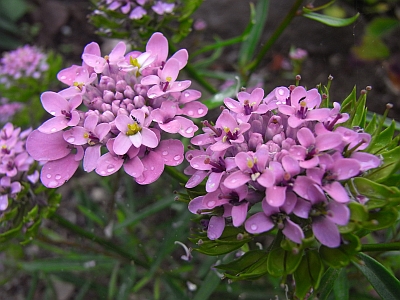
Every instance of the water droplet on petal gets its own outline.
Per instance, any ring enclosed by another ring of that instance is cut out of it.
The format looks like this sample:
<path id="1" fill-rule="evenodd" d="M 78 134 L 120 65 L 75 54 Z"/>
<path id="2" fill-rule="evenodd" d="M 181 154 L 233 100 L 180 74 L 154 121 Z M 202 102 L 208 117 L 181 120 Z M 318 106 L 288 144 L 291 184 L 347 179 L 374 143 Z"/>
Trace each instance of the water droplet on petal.
<path id="1" fill-rule="evenodd" d="M 151 94 L 147 96 L 152 99 L 156 97 L 158 95 L 154 94 Z"/>
<path id="2" fill-rule="evenodd" d="M 182 83 L 178 83 L 178 86 L 181 87 L 182 85 Z"/>
<path id="3" fill-rule="evenodd" d="M 115 166 L 111 164 L 107 166 L 107 172 L 111 173 L 112 172 L 115 170 Z"/>
<path id="4" fill-rule="evenodd" d="M 56 174 L 55 177 L 56 180 L 59 180 L 63 177 L 59 174 Z"/>
<path id="5" fill-rule="evenodd" d="M 204 111 L 205 110 L 201 108 L 200 109 L 199 108 L 197 112 L 199 113 L 197 114 L 202 114 Z"/>
<path id="6" fill-rule="evenodd" d="M 100 174 L 100 175 L 104 175 L 102 176 L 106 175 L 106 172 L 105 171 L 101 171 Z"/>
<path id="7" fill-rule="evenodd" d="M 68 143 L 73 143 L 75 140 L 75 138 L 71 136 L 72 137 L 68 137 L 67 140 Z"/>
<path id="8" fill-rule="evenodd" d="M 51 111 L 50 113 L 51 115 L 55 115 L 57 113 L 55 111 Z"/>
<path id="9" fill-rule="evenodd" d="M 66 76 L 61 76 L 60 79 L 62 80 L 66 79 Z"/>
<path id="10" fill-rule="evenodd" d="M 197 164 L 193 164 L 193 168 L 198 168 L 200 166 Z"/>
<path id="11" fill-rule="evenodd" d="M 252 224 L 250 228 L 252 229 L 250 230 L 257 230 L 258 226 L 256 224 Z"/>
<path id="12" fill-rule="evenodd" d="M 53 188 L 57 186 L 59 184 L 55 181 L 51 181 L 48 183 L 48 187 Z"/>
<path id="13" fill-rule="evenodd" d="M 185 97 L 189 97 L 190 95 L 188 92 L 184 94 Z"/>
<path id="14" fill-rule="evenodd" d="M 52 132 L 56 132 L 58 130 L 56 128 L 52 128 L 51 131 Z"/>
<path id="15" fill-rule="evenodd" d="M 156 168 L 154 166 L 151 166 L 150 170 L 152 171 Z"/>
<path id="16" fill-rule="evenodd" d="M 212 200 L 207 202 L 207 206 L 210 208 L 214 207 L 216 203 L 217 202 Z"/>
<path id="17" fill-rule="evenodd" d="M 191 109 L 189 112 L 188 110 L 188 115 L 191 116 L 193 116 L 194 113 Z"/>
<path id="18" fill-rule="evenodd" d="M 188 127 L 190 128 L 187 128 L 185 132 L 189 134 L 193 132 L 194 130 L 194 128 L 192 127 Z"/>
<path id="19" fill-rule="evenodd" d="M 51 174 L 47 174 L 46 176 L 49 180 L 52 176 Z"/>
<path id="20" fill-rule="evenodd" d="M 164 155 L 168 155 L 168 151 L 164 151 L 163 150 L 162 155 L 166 156 Z"/>
<path id="21" fill-rule="evenodd" d="M 231 179 L 231 183 L 235 183 L 237 180 L 238 179 Z"/>
<path id="22" fill-rule="evenodd" d="M 181 159 L 181 156 L 179 155 L 175 155 L 174 158 L 175 161 L 177 161 Z"/>

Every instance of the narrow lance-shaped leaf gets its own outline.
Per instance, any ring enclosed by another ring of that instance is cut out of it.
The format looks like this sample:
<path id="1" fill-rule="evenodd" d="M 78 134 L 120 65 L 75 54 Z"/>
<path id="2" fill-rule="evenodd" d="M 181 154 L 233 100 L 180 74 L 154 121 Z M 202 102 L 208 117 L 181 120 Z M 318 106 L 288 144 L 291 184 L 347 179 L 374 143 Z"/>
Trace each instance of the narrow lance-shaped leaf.
<path id="1" fill-rule="evenodd" d="M 322 14 L 318 14 L 305 9 L 302 15 L 307 18 L 314 20 L 329 26 L 336 27 L 342 27 L 350 25 L 356 21 L 359 16 L 359 13 L 349 18 L 338 18 L 329 16 Z"/>
<path id="2" fill-rule="evenodd" d="M 399 295 L 400 287 L 400 281 L 396 278 L 381 264 L 377 261 L 371 257 L 363 253 L 359 253 L 358 257 L 361 261 L 361 263 L 354 263 L 355 266 L 361 271 L 371 284 L 375 290 L 381 297 L 382 299 L 389 300 L 397 300 Z"/>

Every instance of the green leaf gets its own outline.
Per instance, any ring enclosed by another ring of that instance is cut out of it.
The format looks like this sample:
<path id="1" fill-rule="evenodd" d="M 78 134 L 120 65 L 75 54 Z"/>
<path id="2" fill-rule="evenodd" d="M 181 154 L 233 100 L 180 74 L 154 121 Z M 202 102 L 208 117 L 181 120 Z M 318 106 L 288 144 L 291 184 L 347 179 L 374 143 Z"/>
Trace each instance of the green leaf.
<path id="1" fill-rule="evenodd" d="M 297 252 L 284 250 L 281 248 L 276 248 L 269 252 L 267 264 L 268 270 L 269 273 L 274 276 L 282 276 L 288 274 L 292 274 L 296 270 L 300 263 L 302 259 L 303 255 L 303 250 Z"/>
<path id="2" fill-rule="evenodd" d="M 370 22 L 369 22 L 366 28 L 366 34 L 373 36 L 379 37 L 389 33 L 391 31 L 396 28 L 400 26 L 400 21 L 395 19 L 396 18 L 380 17 L 376 17 Z"/>
<path id="3" fill-rule="evenodd" d="M 338 18 L 312 12 L 305 10 L 303 10 L 303 14 L 302 15 L 307 18 L 314 20 L 329 26 L 336 27 L 342 27 L 350 25 L 356 21 L 359 16 L 359 13 L 358 13 L 352 17 L 348 18 Z"/>
<path id="4" fill-rule="evenodd" d="M 365 126 L 366 116 L 366 112 L 367 110 L 365 106 L 366 102 L 366 94 L 362 94 L 364 95 L 361 95 L 357 102 L 356 107 L 356 109 L 354 114 L 352 117 L 352 124 L 351 122 L 352 127 L 358 126 L 362 128 L 366 127 Z"/>
<path id="5" fill-rule="evenodd" d="M 350 114 L 351 112 L 355 107 L 356 101 L 357 101 L 356 94 L 356 87 L 354 87 L 352 91 L 341 104 L 341 112 Z"/>
<path id="6" fill-rule="evenodd" d="M 381 264 L 377 261 L 371 257 L 363 253 L 359 253 L 358 257 L 361 261 L 361 263 L 355 262 L 354 265 L 361 271 L 371 284 L 375 290 L 381 297 L 382 299 L 389 300 L 397 300 L 399 295 L 400 287 L 400 281 L 396 278 Z"/>
<path id="7" fill-rule="evenodd" d="M 241 239 L 238 239 L 238 234 L 243 234 L 244 229 L 237 228 L 230 226 L 226 226 L 223 233 L 222 233 L 221 237 L 216 240 L 210 240 L 205 236 L 201 238 L 202 242 L 198 243 L 199 238 L 190 238 L 191 241 L 198 244 L 198 247 L 194 249 L 194 250 L 207 255 L 215 256 L 229 253 L 233 251 L 238 249 L 251 240 L 251 238 L 247 235 Z"/>
<path id="8" fill-rule="evenodd" d="M 334 290 L 335 300 L 348 300 L 349 298 L 349 287 L 350 289 L 349 281 L 347 275 L 346 269 L 342 268 L 337 278 L 334 283 L 333 290 Z"/>
<path id="9" fill-rule="evenodd" d="M 210 98 L 202 102 L 207 106 L 209 110 L 219 107 L 224 104 L 223 103 L 224 99 L 228 97 L 235 97 L 239 90 L 241 86 L 240 85 L 240 81 L 238 77 L 235 78 L 237 82 L 226 89 L 220 92 L 215 94 Z"/>
<path id="10" fill-rule="evenodd" d="M 194 300 L 199 300 L 208 299 L 215 290 L 219 285 L 221 281 L 221 280 L 213 270 L 210 270 L 207 275 L 205 279 L 203 280 L 199 290 L 197 292 L 193 299 Z"/>
<path id="11" fill-rule="evenodd" d="M 339 275 L 341 269 L 329 268 L 328 268 L 323 275 L 321 279 L 321 283 L 319 288 L 316 290 L 314 294 L 317 295 L 318 299 L 321 300 L 327 300 L 333 288 L 334 283 Z"/>
<path id="12" fill-rule="evenodd" d="M 398 218 L 398 212 L 397 208 L 393 207 L 385 207 L 378 211 L 371 211 L 369 214 L 369 219 L 365 222 L 363 223 L 363 227 L 368 230 L 372 230 L 374 231 L 382 229 L 387 228 L 394 224 Z"/>
<path id="13" fill-rule="evenodd" d="M 251 13 L 251 18 L 250 22 L 253 23 L 252 29 L 249 34 L 244 40 L 241 45 L 241 48 L 239 54 L 239 65 L 243 67 L 249 63 L 252 59 L 257 48 L 268 16 L 269 0 L 259 0 L 255 10 L 252 3 L 250 3 Z"/>
<path id="14" fill-rule="evenodd" d="M 306 252 L 301 261 L 298 267 L 294 273 L 294 276 L 296 284 L 295 295 L 301 299 L 303 299 L 310 290 L 311 288 L 318 289 L 319 284 L 323 274 L 324 268 L 321 260 L 318 253 L 314 249 Z"/>
<path id="15" fill-rule="evenodd" d="M 354 196 L 361 194 L 369 199 L 366 206 L 370 209 L 381 207 L 391 203 L 395 204 L 400 202 L 400 189 L 394 187 L 390 187 L 373 181 L 368 178 L 361 177 L 357 177 L 353 179 L 349 185 L 350 190 Z"/>
<path id="16" fill-rule="evenodd" d="M 340 247 L 334 248 L 330 248 L 323 245 L 320 247 L 319 252 L 321 259 L 328 265 L 333 268 L 341 268 L 347 266 L 353 258 L 358 252 L 361 248 L 361 244 L 359 238 L 356 236 L 351 234 L 341 235 L 346 242 L 347 243 L 343 243 Z"/>
<path id="17" fill-rule="evenodd" d="M 6 17 L 10 20 L 14 22 L 21 18 L 27 11 L 28 10 L 28 6 L 27 6 L 25 1 L 23 0 L 15 0 L 11 1 L 3 0 L 4 1 L 0 1 L 0 19 L 4 19 Z"/>
<path id="18" fill-rule="evenodd" d="M 377 133 L 376 137 L 374 137 L 369 146 L 366 150 L 367 152 L 376 154 L 380 152 L 382 150 L 386 150 L 388 144 L 393 140 L 393 136 L 395 131 L 395 121 L 393 120 L 389 127 L 388 127 L 379 133 Z"/>
<path id="19" fill-rule="evenodd" d="M 352 52 L 359 58 L 363 60 L 380 60 L 389 57 L 390 53 L 389 49 L 383 41 L 378 37 L 367 34 L 363 36 L 361 44 L 357 45 L 352 48 Z"/>
<path id="20" fill-rule="evenodd" d="M 261 277 L 268 273 L 267 267 L 267 263 L 268 255 L 265 251 L 259 250 L 253 250 L 246 253 L 238 259 L 226 264 L 221 264 L 215 267 L 225 271 L 225 276 L 231 279 L 238 280 L 236 279 L 245 280 L 256 279 Z"/>

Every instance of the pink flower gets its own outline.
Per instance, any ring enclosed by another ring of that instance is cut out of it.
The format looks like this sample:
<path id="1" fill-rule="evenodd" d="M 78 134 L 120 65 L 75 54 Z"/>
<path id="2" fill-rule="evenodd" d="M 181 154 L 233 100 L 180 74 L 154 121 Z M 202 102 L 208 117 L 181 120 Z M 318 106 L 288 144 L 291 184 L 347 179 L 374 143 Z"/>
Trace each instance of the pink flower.
<path id="1" fill-rule="evenodd" d="M 113 148 L 114 152 L 118 155 L 123 155 L 128 152 L 129 149 L 132 145 L 138 148 L 142 145 L 152 148 L 155 148 L 158 144 L 159 140 L 154 132 L 145 126 L 148 125 L 148 121 L 145 120 L 145 113 L 141 110 L 135 110 L 131 112 L 130 117 L 123 115 L 118 115 L 115 121 L 116 126 L 120 132 L 116 138 Z"/>
<path id="2" fill-rule="evenodd" d="M 41 97 L 42 104 L 45 110 L 55 117 L 48 120 L 39 127 L 38 130 L 44 133 L 52 133 L 60 131 L 64 129 L 69 126 L 74 126 L 78 124 L 80 120 L 80 116 L 76 109 L 82 102 L 82 95 L 77 95 L 72 98 L 68 101 L 63 97 L 59 94 L 54 92 L 44 92 Z"/>

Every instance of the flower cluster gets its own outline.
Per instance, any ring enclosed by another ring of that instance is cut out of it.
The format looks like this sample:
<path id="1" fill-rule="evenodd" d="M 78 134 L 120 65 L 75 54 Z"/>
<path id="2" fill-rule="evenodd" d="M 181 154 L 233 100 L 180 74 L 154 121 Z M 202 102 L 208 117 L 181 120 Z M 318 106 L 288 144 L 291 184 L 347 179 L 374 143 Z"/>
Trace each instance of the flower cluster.
<path id="1" fill-rule="evenodd" d="M 29 129 L 21 132 L 21 128 L 14 128 L 13 124 L 8 123 L 0 130 L 0 210 L 1 212 L 8 208 L 9 200 L 15 198 L 22 188 L 21 181 L 25 181 L 28 180 L 33 183 L 37 182 L 39 175 L 37 171 L 29 175 L 26 174 L 34 161 L 32 157 L 30 157 L 25 148 L 26 139 L 31 130 Z"/>
<path id="2" fill-rule="evenodd" d="M 18 102 L 9 102 L 7 98 L 0 98 L 0 124 L 4 124 L 10 120 L 23 106 L 23 104 Z"/>
<path id="3" fill-rule="evenodd" d="M 321 244 L 333 248 L 341 245 L 341 237 L 337 225 L 347 225 L 351 213 L 347 205 L 357 199 L 351 199 L 345 187 L 345 181 L 380 165 L 380 158 L 363 151 L 369 144 L 371 137 L 360 128 L 350 129 L 339 125 L 349 119 L 348 114 L 340 113 L 340 104 L 334 103 L 333 108 L 320 108 L 321 97 L 317 89 L 306 90 L 303 86 L 276 87 L 264 98 L 264 89 L 256 88 L 250 93 L 243 91 L 238 93 L 238 101 L 227 97 L 224 101 L 226 107 L 213 125 L 205 120 L 203 133 L 192 138 L 191 143 L 198 147 L 187 152 L 186 157 L 190 165 L 184 172 L 191 176 L 185 187 L 193 188 L 206 179 L 206 194 L 195 198 L 189 204 L 189 209 L 192 213 L 212 215 L 206 227 L 208 238 L 214 240 L 220 237 L 227 222 L 231 222 L 235 228 L 243 225 L 248 233 L 256 235 L 279 227 L 288 239 L 299 244 L 311 232 Z M 255 213 L 248 217 L 250 208 Z"/>
<path id="4" fill-rule="evenodd" d="M 85 47 L 82 57 L 82 66 L 74 65 L 58 73 L 58 80 L 70 86 L 59 92 L 46 92 L 42 94 L 41 99 L 44 109 L 53 116 L 30 134 L 27 141 L 27 149 L 34 159 L 45 162 L 41 172 L 41 181 L 45 186 L 53 188 L 61 186 L 74 174 L 83 159 L 83 169 L 88 172 L 94 171 L 102 176 L 108 176 L 118 171 L 121 167 L 140 184 L 148 184 L 156 181 L 163 171 L 165 165 L 174 166 L 181 164 L 184 157 L 184 148 L 182 142 L 176 139 L 162 139 L 161 133 L 179 134 L 190 139 L 198 128 L 190 118 L 203 117 L 207 112 L 207 106 L 197 101 L 201 96 L 201 92 L 187 88 L 192 84 L 189 80 L 177 81 L 179 71 L 187 64 L 188 54 L 185 49 L 181 49 L 168 59 L 168 40 L 160 33 L 155 33 L 148 41 L 145 52 L 133 51 L 126 54 L 126 46 L 124 42 L 118 43 L 109 55 L 102 57 L 98 43 L 91 43 Z"/>
<path id="5" fill-rule="evenodd" d="M 43 73 L 48 69 L 47 56 L 35 47 L 27 45 L 24 46 L 16 49 L 16 50 L 5 53 L 0 61 L 0 84 L 4 84 L 7 88 L 16 80 L 23 78 L 30 78 L 39 79 Z"/>
<path id="6" fill-rule="evenodd" d="M 169 3 L 164 1 L 142 0 L 103 0 L 98 3 L 98 7 L 104 7 L 109 10 L 118 11 L 126 15 L 128 15 L 130 19 L 139 20 L 144 16 L 148 14 L 149 7 L 155 14 L 162 15 L 173 12 L 175 5 L 174 3 Z"/>

